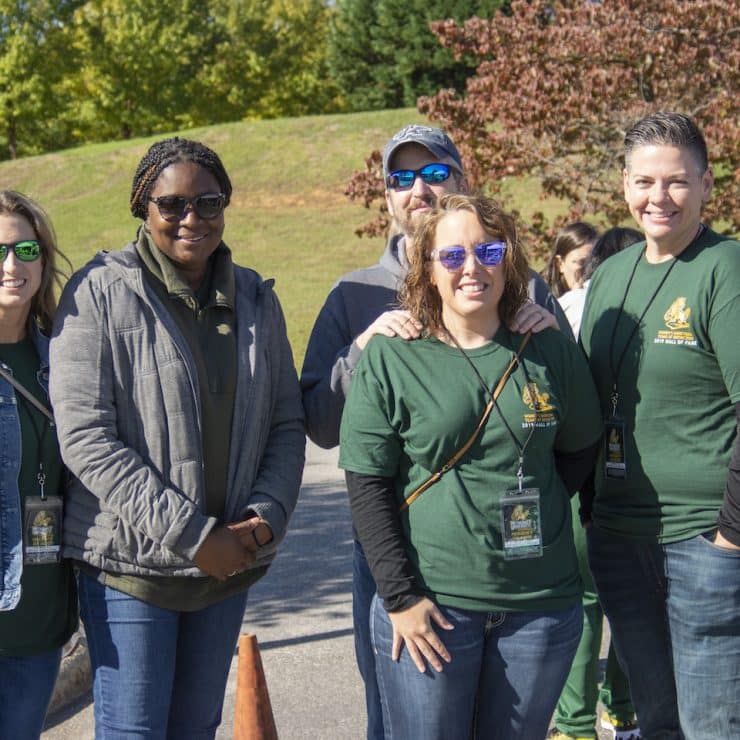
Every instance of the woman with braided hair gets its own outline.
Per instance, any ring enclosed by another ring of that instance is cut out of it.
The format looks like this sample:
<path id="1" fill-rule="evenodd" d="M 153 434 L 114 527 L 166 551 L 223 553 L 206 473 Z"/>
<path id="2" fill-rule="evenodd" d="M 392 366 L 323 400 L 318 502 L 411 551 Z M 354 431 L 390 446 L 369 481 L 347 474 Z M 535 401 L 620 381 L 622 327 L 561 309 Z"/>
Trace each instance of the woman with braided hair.
<path id="1" fill-rule="evenodd" d="M 93 668 L 96 738 L 213 738 L 220 721 L 225 685 L 250 586 L 264 574 L 283 535 L 298 494 L 304 458 L 304 431 L 300 393 L 281 310 L 271 284 L 252 270 L 234 265 L 222 237 L 232 186 L 218 155 L 201 143 L 173 137 L 153 144 L 134 175 L 130 212 L 142 221 L 135 240 L 120 252 L 100 253 L 72 278 L 62 296 L 51 349 L 54 366 L 51 388 L 63 458 L 75 476 L 65 518 L 65 554 L 79 564 L 81 613 L 87 632 Z"/>

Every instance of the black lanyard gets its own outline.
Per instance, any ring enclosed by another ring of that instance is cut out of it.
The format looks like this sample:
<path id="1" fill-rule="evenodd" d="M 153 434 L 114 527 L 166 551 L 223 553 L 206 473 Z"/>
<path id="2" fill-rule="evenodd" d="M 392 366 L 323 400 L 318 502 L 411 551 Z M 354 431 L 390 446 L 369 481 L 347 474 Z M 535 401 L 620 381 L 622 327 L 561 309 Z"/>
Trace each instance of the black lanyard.
<path id="1" fill-rule="evenodd" d="M 522 445 L 520 443 L 503 414 L 494 396 L 495 383 L 490 389 L 471 359 L 452 334 L 443 325 L 444 331 L 464 357 L 473 370 L 483 390 L 493 401 L 495 407 L 516 449 L 519 456 L 519 464 L 517 474 L 517 480 L 521 491 L 524 475 L 524 465 L 525 453 L 534 432 L 536 424 L 532 424 L 528 436 Z M 525 376 L 527 383 L 531 383 L 530 378 L 522 357 L 520 355 L 518 364 L 520 365 Z M 539 401 L 535 394 L 531 393 L 535 411 L 537 413 Z"/>
<path id="2" fill-rule="evenodd" d="M 652 304 L 678 261 L 678 256 L 674 257 L 672 262 L 650 297 L 637 321 L 634 325 L 630 334 L 620 354 L 615 369 L 614 360 L 614 349 L 617 329 L 631 285 L 637 269 L 647 249 L 647 245 L 640 252 L 630 274 L 612 329 L 609 348 L 609 359 L 612 384 L 611 402 L 612 406 L 612 417 L 616 416 L 616 411 L 619 399 L 619 394 L 617 388 L 618 376 L 629 346 Z M 687 249 L 701 236 L 704 226 L 700 224 L 699 230 Z"/>
<path id="3" fill-rule="evenodd" d="M 45 490 L 46 474 L 43 463 L 44 444 L 51 424 L 44 418 L 41 419 L 42 430 L 38 428 L 35 415 L 30 403 L 21 394 L 17 394 L 16 397 L 26 412 L 37 443 L 39 465 L 39 469 L 36 477 L 39 485 L 39 495 L 43 501 L 46 497 Z"/>
<path id="4" fill-rule="evenodd" d="M 612 416 L 615 416 L 619 398 L 617 387 L 618 378 L 624 358 L 630 344 L 648 311 L 676 264 L 680 255 L 676 256 L 649 299 L 638 320 L 635 324 L 621 352 L 615 369 L 613 355 L 617 329 L 631 285 L 637 269 L 647 248 L 647 244 L 640 253 L 631 271 L 613 326 L 610 340 L 609 353 L 610 370 L 613 384 L 611 397 L 612 407 Z M 700 224 L 697 232 L 693 239 L 681 253 L 689 249 L 702 236 L 705 226 Z"/>

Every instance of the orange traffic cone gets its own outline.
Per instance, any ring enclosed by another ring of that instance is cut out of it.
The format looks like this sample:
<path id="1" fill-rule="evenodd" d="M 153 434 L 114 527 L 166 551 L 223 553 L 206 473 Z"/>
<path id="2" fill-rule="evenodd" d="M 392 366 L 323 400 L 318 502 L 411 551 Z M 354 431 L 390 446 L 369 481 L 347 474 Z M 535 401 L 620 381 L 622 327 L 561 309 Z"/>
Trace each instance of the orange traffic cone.
<path id="1" fill-rule="evenodd" d="M 238 646 L 238 667 L 236 700 L 234 718 L 234 740 L 279 740 L 276 729 L 256 636 L 248 634 L 240 636 Z"/>

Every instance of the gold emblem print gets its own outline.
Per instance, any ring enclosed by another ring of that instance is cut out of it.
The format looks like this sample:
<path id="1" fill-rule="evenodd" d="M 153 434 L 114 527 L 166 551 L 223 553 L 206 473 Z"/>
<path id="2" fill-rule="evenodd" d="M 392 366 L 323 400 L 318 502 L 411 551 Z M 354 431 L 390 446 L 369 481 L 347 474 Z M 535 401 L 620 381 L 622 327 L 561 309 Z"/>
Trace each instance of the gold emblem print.
<path id="1" fill-rule="evenodd" d="M 678 297 L 671 305 L 664 315 L 664 320 L 667 327 L 675 331 L 689 328 L 689 324 L 688 320 L 692 310 L 687 305 L 687 297 Z"/>
<path id="2" fill-rule="evenodd" d="M 526 406 L 532 410 L 540 412 L 552 411 L 553 407 L 549 402 L 550 397 L 548 393 L 540 393 L 536 383 L 530 381 L 524 388 L 522 395 L 522 399 Z"/>
<path id="3" fill-rule="evenodd" d="M 40 510 L 36 515 L 33 521 L 31 531 L 31 545 L 36 546 L 46 546 L 54 544 L 55 518 L 51 512 L 44 510 Z"/>
<path id="4" fill-rule="evenodd" d="M 555 426 L 557 423 L 554 406 L 550 402 L 550 393 L 540 391 L 536 383 L 532 382 L 528 382 L 524 387 L 522 391 L 522 400 L 525 406 L 532 411 L 530 413 L 524 412 L 522 423 L 523 428 L 534 426 L 541 427 Z"/>

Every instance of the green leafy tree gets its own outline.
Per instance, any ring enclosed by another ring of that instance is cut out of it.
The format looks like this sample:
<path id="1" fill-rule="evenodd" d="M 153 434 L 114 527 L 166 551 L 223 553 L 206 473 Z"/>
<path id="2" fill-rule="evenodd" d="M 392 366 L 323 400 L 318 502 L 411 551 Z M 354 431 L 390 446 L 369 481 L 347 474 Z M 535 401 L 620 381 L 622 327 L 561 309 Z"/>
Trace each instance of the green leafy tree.
<path id="1" fill-rule="evenodd" d="M 326 50 L 329 12 L 323 0 L 213 0 L 210 4 L 213 43 L 209 63 L 201 67 L 197 75 L 198 99 L 208 112 L 212 122 L 240 119 L 299 115 L 325 112 L 336 109 L 337 89 L 329 79 L 326 63 Z"/>
<path id="2" fill-rule="evenodd" d="M 440 45 L 430 28 L 431 21 L 452 18 L 461 21 L 475 14 L 486 17 L 504 4 L 501 0 L 486 0 L 475 2 L 468 0 L 379 0 L 373 4 L 362 0 L 337 0 L 330 26 L 328 56 L 330 70 L 340 87 L 347 107 L 352 110 L 378 109 L 414 105 L 418 96 L 432 94 L 442 87 L 463 88 L 466 78 L 475 70 L 476 60 L 463 56 L 458 58 Z"/>
<path id="3" fill-rule="evenodd" d="M 20 2 L 12 0 L 0 0 L 0 138 L 4 139 L 6 156 L 14 158 L 20 154 L 29 154 L 67 143 L 69 138 L 57 124 L 59 102 L 54 95 L 54 85 L 69 69 L 69 59 L 63 52 L 62 34 L 65 22 L 79 2 L 42 0 L 31 2 Z"/>
<path id="4" fill-rule="evenodd" d="M 200 120 L 200 113 L 193 98 L 194 83 L 199 67 L 207 58 L 211 24 L 206 3 L 194 0 L 89 0 L 76 11 L 68 30 L 69 45 L 77 61 L 77 72 L 66 80 L 63 89 L 75 100 L 67 114 L 75 127 L 76 136 L 84 140 L 123 139 L 193 124 Z"/>

